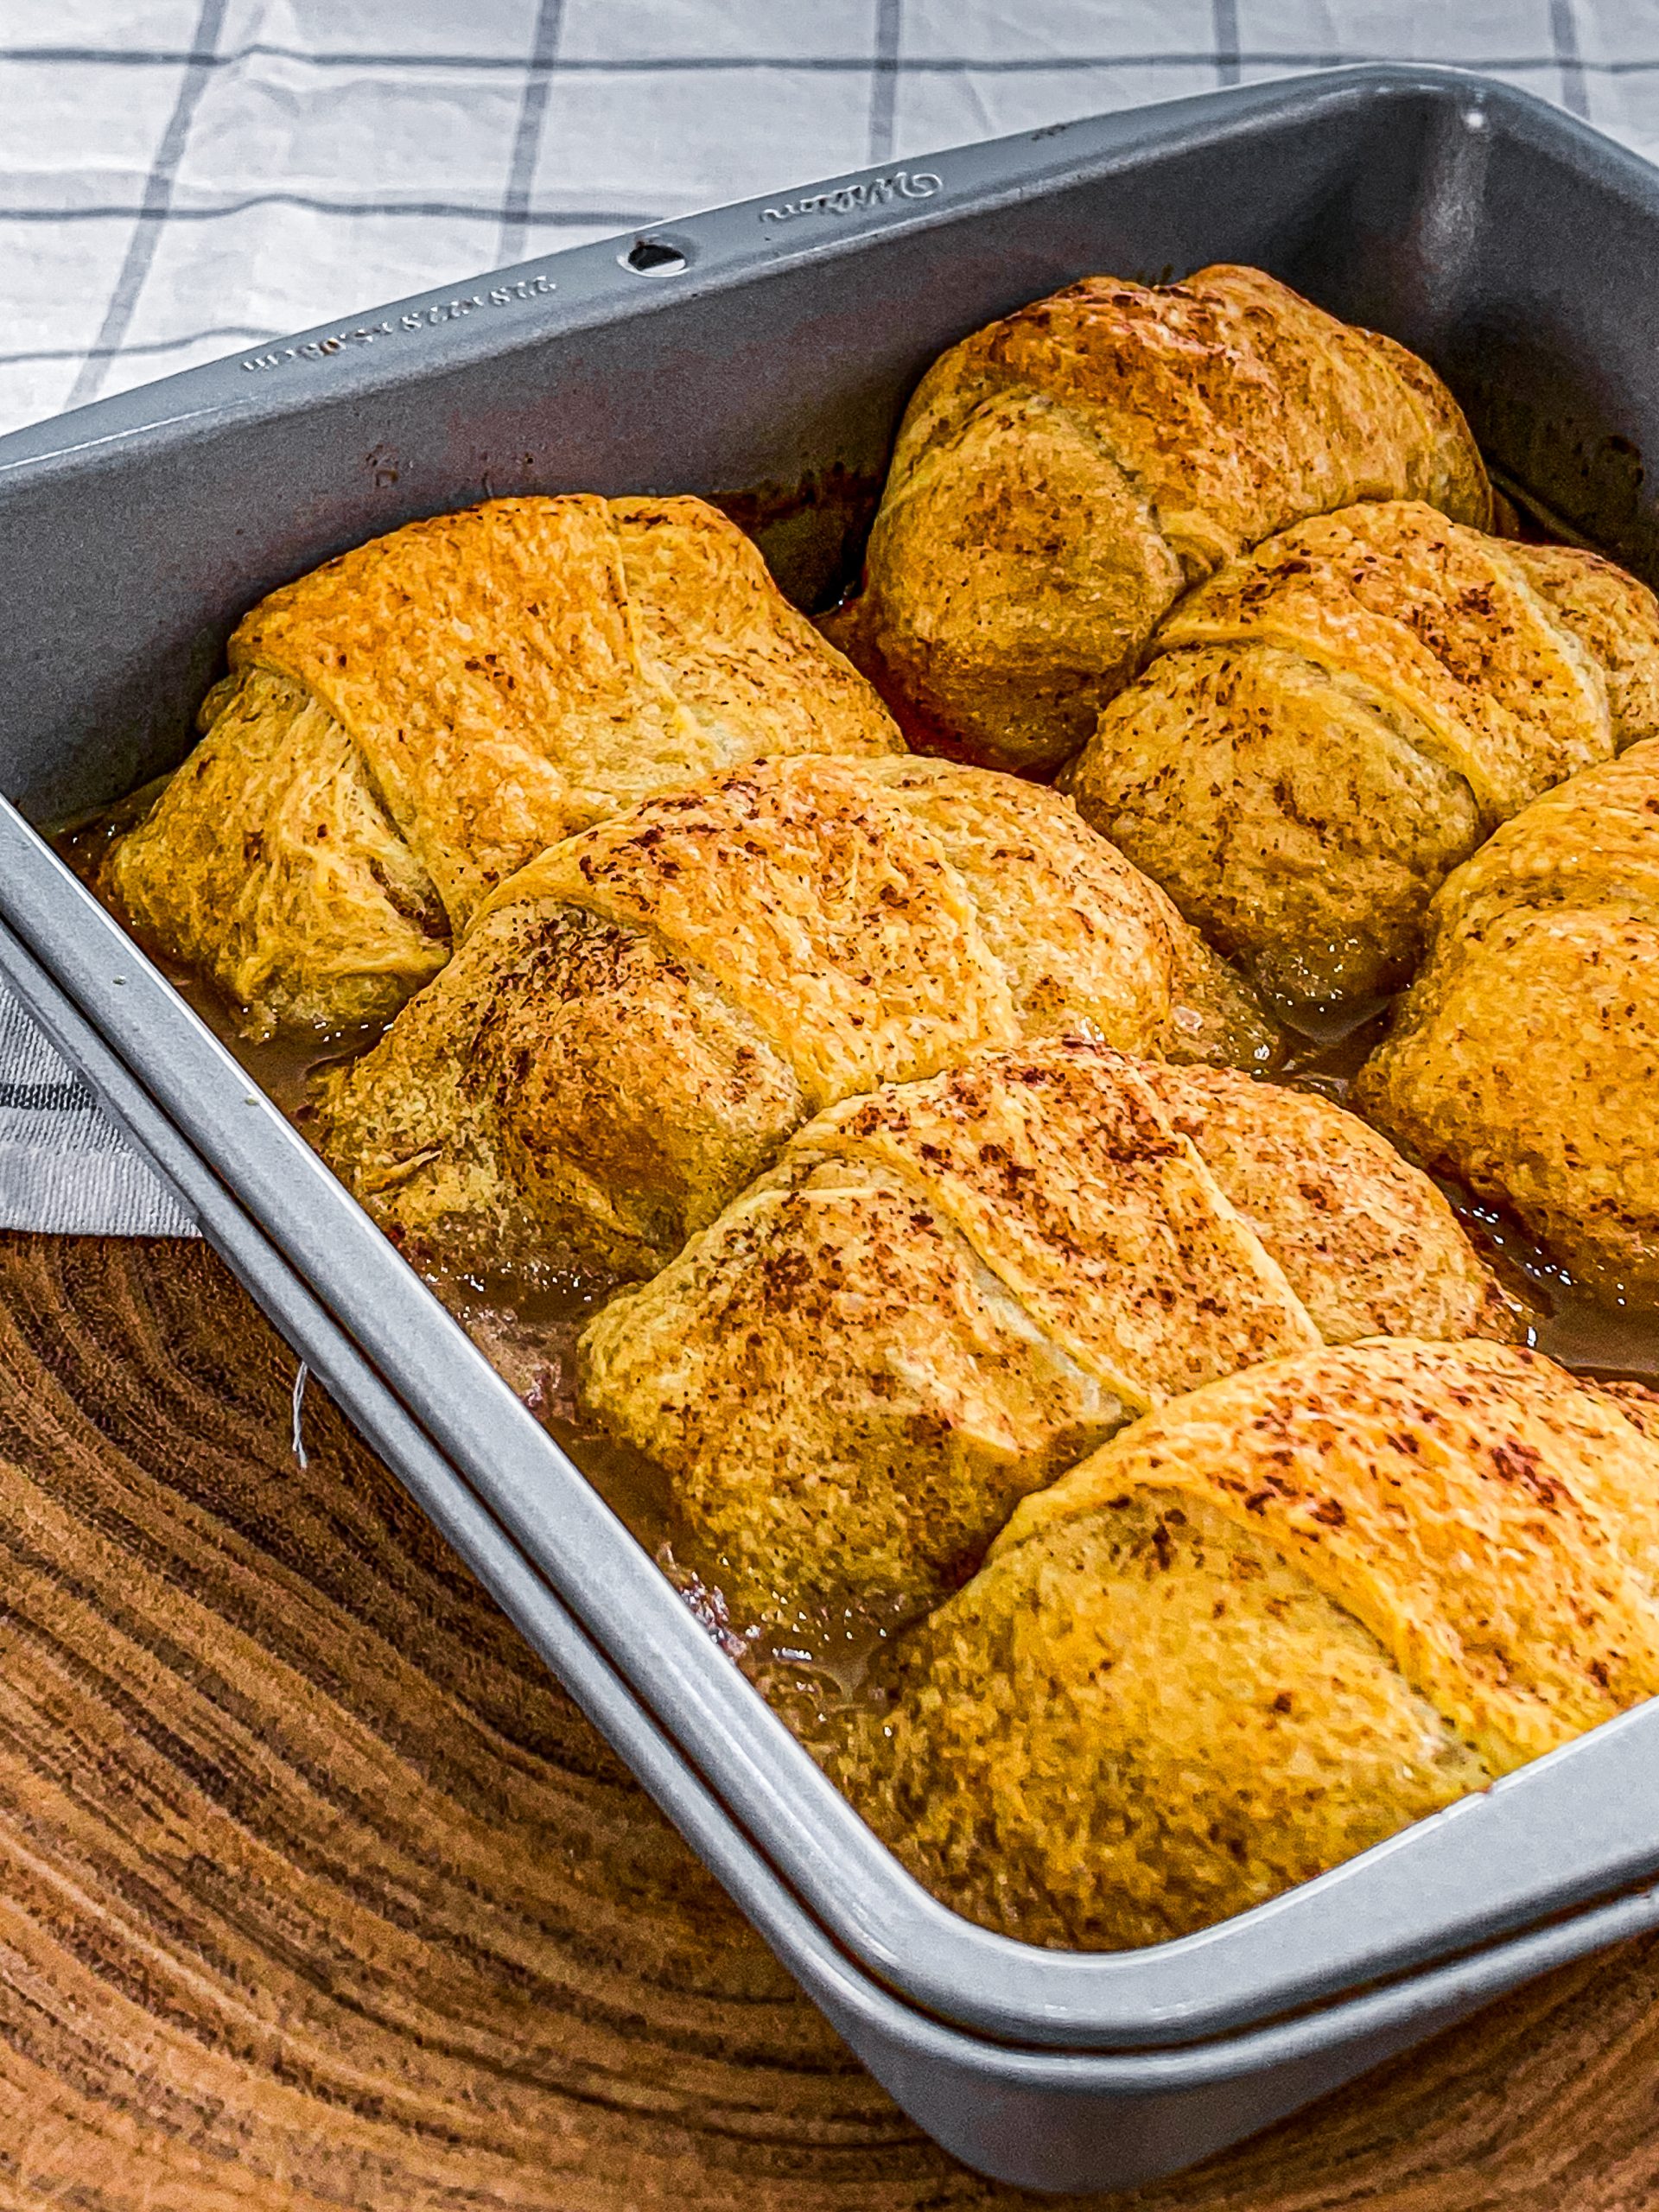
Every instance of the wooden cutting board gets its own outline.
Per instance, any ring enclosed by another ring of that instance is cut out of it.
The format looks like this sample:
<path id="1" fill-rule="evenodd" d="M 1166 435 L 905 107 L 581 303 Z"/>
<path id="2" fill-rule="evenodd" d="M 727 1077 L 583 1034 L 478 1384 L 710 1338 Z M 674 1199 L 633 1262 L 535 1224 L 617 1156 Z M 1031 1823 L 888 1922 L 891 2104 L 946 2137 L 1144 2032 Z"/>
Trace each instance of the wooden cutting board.
<path id="1" fill-rule="evenodd" d="M 969 2176 L 930 2145 L 863 2073 L 391 1479 L 314 1387 L 306 1399 L 307 1468 L 290 1452 L 291 1357 L 206 1249 L 179 1243 L 0 1237 L 0 2206 L 102 2212 L 625 2212 L 665 2204 L 684 2212 L 916 2212 L 1041 2202 Z M 1198 2212 L 1635 2211 L 1659 2202 L 1659 1937 L 1559 1974 L 1294 2121 L 1192 2174 L 1105 2203 Z"/>

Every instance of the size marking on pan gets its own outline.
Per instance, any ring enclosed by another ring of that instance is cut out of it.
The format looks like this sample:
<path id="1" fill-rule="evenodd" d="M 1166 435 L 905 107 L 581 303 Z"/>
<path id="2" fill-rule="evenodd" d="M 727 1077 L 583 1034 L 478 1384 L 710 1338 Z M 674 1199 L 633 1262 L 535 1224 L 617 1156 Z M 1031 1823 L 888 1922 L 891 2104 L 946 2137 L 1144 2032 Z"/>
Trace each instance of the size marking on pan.
<path id="1" fill-rule="evenodd" d="M 414 333 L 458 321 L 476 311 L 503 308 L 550 294 L 557 289 L 554 278 L 540 273 L 389 316 L 377 322 L 348 327 L 320 338 L 311 339 L 243 359 L 241 365 L 246 372 L 275 369 L 291 360 L 321 360 L 385 337 Z"/>
<path id="2" fill-rule="evenodd" d="M 779 223 L 813 215 L 843 215 L 861 212 L 900 201 L 931 199 L 943 188 L 943 180 L 936 172 L 912 172 L 900 168 L 889 175 L 761 208 L 759 219 L 762 224 Z"/>

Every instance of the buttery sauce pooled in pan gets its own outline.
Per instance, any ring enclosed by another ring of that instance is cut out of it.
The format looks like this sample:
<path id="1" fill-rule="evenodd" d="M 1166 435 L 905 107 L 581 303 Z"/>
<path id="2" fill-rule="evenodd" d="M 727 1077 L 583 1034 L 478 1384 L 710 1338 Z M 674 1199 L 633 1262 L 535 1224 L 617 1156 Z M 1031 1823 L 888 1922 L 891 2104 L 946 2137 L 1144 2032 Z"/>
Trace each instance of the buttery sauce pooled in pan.
<path id="1" fill-rule="evenodd" d="M 800 1614 L 783 1630 L 732 1620 L 720 1586 L 720 1566 L 676 1513 L 666 1471 L 587 1419 L 575 1395 L 576 1341 L 587 1319 L 615 1286 L 550 1268 L 535 1286 L 425 1268 L 426 1280 L 481 1351 L 665 1572 L 701 1620 L 810 1747 L 859 1697 L 874 1654 L 907 1617 L 865 1606 Z M 1535 1311 L 1525 1341 L 1567 1366 L 1595 1376 L 1659 1382 L 1659 1312 L 1601 1304 L 1586 1296 L 1516 1223 L 1451 1181 L 1436 1179 L 1476 1243 Z M 144 949 L 253 1079 L 304 1133 L 308 1083 L 316 1070 L 366 1051 L 381 1032 L 377 1026 L 333 1036 L 250 1040 L 239 1033 L 237 1012 L 213 985 L 146 943 Z M 1384 1003 L 1323 1019 L 1302 1007 L 1293 1024 L 1277 1009 L 1289 1049 L 1273 1081 L 1313 1091 L 1349 1109 L 1352 1080 L 1387 1023 Z M 147 791 L 57 839 L 59 852 L 92 888 L 105 849 L 152 794 Z"/>
<path id="2" fill-rule="evenodd" d="M 586 1419 L 575 1395 L 576 1344 L 583 1325 L 617 1285 L 550 1268 L 534 1286 L 424 1267 L 424 1278 L 492 1363 L 663 1569 L 709 1631 L 804 1738 L 810 1739 L 815 1714 L 839 1710 L 856 1693 L 880 1643 L 904 1618 L 865 1609 L 829 1611 L 795 1622 L 785 1630 L 757 1631 L 731 1621 L 719 1585 L 720 1565 L 676 1514 L 666 1471 Z M 214 985 L 134 931 L 138 944 L 262 1090 L 306 1134 L 310 1078 L 321 1069 L 367 1051 L 383 1032 L 378 1025 L 332 1036 L 282 1035 L 256 1042 L 240 1033 L 238 1011 Z M 97 880 L 105 852 L 155 795 L 152 786 L 54 840 L 57 850 L 85 883 L 102 897 Z"/>

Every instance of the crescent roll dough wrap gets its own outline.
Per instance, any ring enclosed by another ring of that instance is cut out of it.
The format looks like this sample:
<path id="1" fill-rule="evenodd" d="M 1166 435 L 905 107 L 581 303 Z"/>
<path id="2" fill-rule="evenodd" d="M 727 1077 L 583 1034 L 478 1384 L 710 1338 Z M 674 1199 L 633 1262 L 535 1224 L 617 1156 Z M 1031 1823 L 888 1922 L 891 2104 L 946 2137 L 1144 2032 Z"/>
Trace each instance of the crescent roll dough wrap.
<path id="1" fill-rule="evenodd" d="M 1226 1071 L 1139 1064 L 1090 1039 L 1067 1035 L 836 1106 L 798 1133 L 780 1160 L 647 1285 L 613 1299 L 583 1333 L 581 1382 L 587 1406 L 606 1426 L 667 1469 L 685 1520 L 720 1563 L 717 1579 L 741 1611 L 775 1616 L 842 1597 L 931 1602 L 970 1572 L 1014 1503 L 1131 1419 L 1211 1378 L 1276 1355 L 1393 1329 L 1445 1338 L 1508 1331 L 1510 1310 L 1434 1186 L 1357 1119 L 1321 1100 Z"/>
<path id="2" fill-rule="evenodd" d="M 1249 547 L 1299 519 L 1370 499 L 1420 499 L 1483 529 L 1491 518 L 1485 471 L 1456 403 L 1427 366 L 1390 340 L 1340 323 L 1259 270 L 1219 265 L 1166 287 L 1093 276 L 987 327 L 947 352 L 924 377 L 904 419 L 868 552 L 863 595 L 828 626 L 918 728 L 998 766 L 1054 767 L 1084 743 L 1103 704 L 1135 671 L 1143 646 L 1179 594 Z"/>
<path id="3" fill-rule="evenodd" d="M 348 553 L 270 594 L 245 617 L 229 642 L 230 676 L 203 705 L 204 737 L 146 818 L 111 849 L 103 885 L 141 931 L 213 976 L 241 1007 L 254 1033 L 285 1024 L 334 1029 L 386 1019 L 443 965 L 457 933 L 497 884 L 550 844 L 659 790 L 767 754 L 901 752 L 901 740 L 873 691 L 777 590 L 756 548 L 717 512 L 697 500 L 571 497 L 509 499 L 407 526 Z"/>
<path id="4" fill-rule="evenodd" d="M 1519 814 L 1446 881 L 1431 907 L 1431 953 L 1420 977 L 1397 1008 L 1391 1033 L 1362 1070 L 1357 1093 L 1367 1113 L 1426 1160 L 1512 1211 L 1584 1284 L 1603 1294 L 1659 1300 L 1659 1154 L 1654 1143 L 1654 1107 L 1659 1097 L 1659 738 L 1565 783 Z"/>
<path id="5" fill-rule="evenodd" d="M 402 1014 L 374 1051 L 325 1081 L 317 1105 L 323 1153 L 387 1229 L 458 1263 L 514 1267 L 556 1258 L 651 1273 L 771 1161 L 798 1124 L 842 1097 L 930 1073 L 978 1051 L 1082 1024 L 1122 1047 L 1256 1065 L 1268 1049 L 1268 1030 L 1245 991 L 1153 887 L 1053 793 L 991 773 L 910 757 L 864 762 L 818 758 L 771 763 L 660 798 L 550 849 L 488 900 L 450 967 Z"/>
<path id="6" fill-rule="evenodd" d="M 842 1097 L 926 1074 L 978 1051 L 1082 1022 L 1120 1046 L 1252 1064 L 1267 1052 L 1267 1032 L 1249 998 L 1157 892 L 1052 792 L 942 761 L 810 759 L 765 765 L 660 798 L 550 849 L 494 894 L 446 974 L 405 1010 L 374 1051 L 323 1084 L 318 1128 L 323 1152 L 387 1226 L 457 1259 L 511 1266 L 554 1255 L 650 1273 L 771 1160 L 798 1123 Z"/>
<path id="7" fill-rule="evenodd" d="M 1296 1354 L 1215 1382 L 1149 1415 L 1017 1511 L 977 1578 L 901 1642 L 885 1675 L 890 1702 L 855 1723 L 837 1766 L 853 1799 L 912 1871 L 944 1901 L 985 1926 L 1050 1946 L 1116 1949 L 1186 1935 L 1305 1881 L 1659 1691 L 1659 1447 L 1627 1416 L 1624 1402 L 1522 1350 L 1382 1340 Z"/>
<path id="8" fill-rule="evenodd" d="M 1322 1001 L 1387 992 L 1406 982 L 1422 954 L 1427 906 L 1437 887 L 1497 827 L 1552 785 L 1659 728 L 1659 604 L 1645 586 L 1589 552 L 1509 543 L 1463 527 L 1419 502 L 1361 505 L 1283 531 L 1185 599 L 1158 632 L 1147 671 L 1111 703 L 1065 780 L 1084 815 L 1166 887 L 1190 921 L 1285 998 Z"/>

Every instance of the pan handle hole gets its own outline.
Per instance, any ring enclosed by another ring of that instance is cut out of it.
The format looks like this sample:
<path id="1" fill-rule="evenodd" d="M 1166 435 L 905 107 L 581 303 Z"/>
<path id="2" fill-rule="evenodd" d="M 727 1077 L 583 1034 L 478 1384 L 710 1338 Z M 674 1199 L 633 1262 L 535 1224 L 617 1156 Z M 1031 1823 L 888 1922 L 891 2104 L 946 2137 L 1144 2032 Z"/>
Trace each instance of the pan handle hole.
<path id="1" fill-rule="evenodd" d="M 660 238 L 639 238 L 621 258 L 623 264 L 639 274 L 666 275 L 681 272 L 687 267 L 687 257 L 680 249 Z"/>

